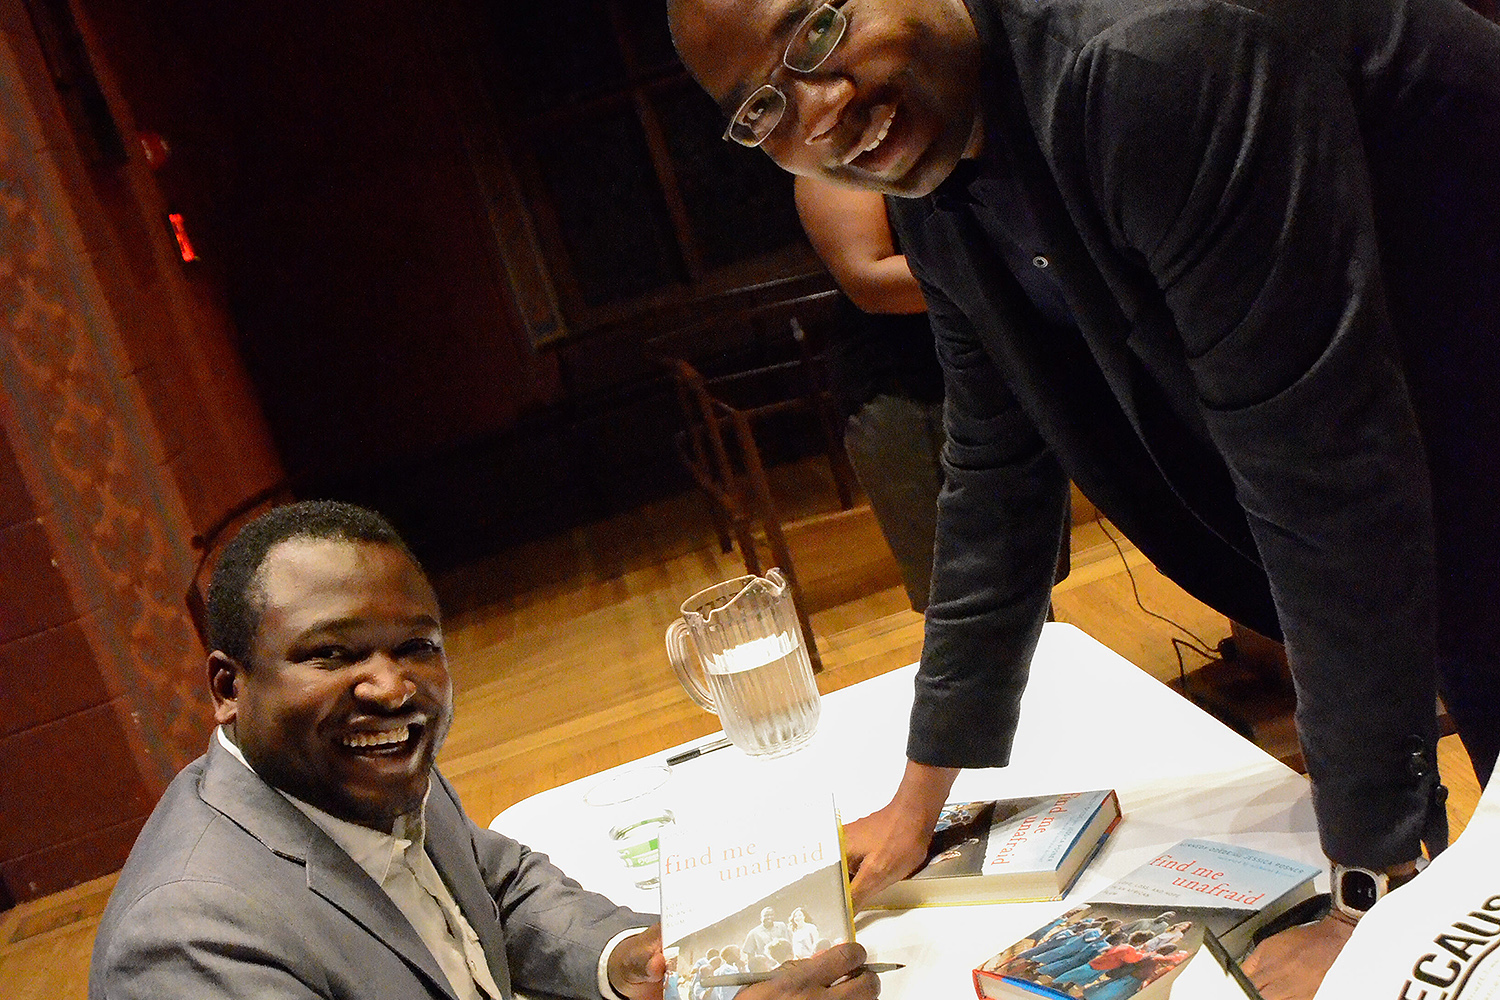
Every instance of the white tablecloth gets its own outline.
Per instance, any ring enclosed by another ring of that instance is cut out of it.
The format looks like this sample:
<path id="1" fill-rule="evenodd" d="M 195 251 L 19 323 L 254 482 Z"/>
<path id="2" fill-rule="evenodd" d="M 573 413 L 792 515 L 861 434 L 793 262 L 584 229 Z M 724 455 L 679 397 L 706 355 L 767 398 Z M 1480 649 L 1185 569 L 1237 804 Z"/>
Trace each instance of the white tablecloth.
<path id="1" fill-rule="evenodd" d="M 1104 849 L 1075 884 L 1069 900 L 1080 900 L 1182 838 L 1201 837 L 1234 842 L 1321 865 L 1307 781 L 1078 629 L 1057 623 L 1047 625 L 1032 665 L 1010 767 L 965 771 L 958 778 L 951 798 L 991 798 L 1111 787 L 1117 789 L 1125 816 Z M 818 732 L 805 747 L 786 757 L 769 761 L 750 758 L 731 746 L 676 765 L 665 789 L 669 805 L 682 817 L 734 795 L 757 797 L 774 809 L 778 789 L 831 790 L 846 821 L 878 809 L 890 799 L 904 766 L 914 664 L 825 696 Z M 861 914 L 856 935 L 874 960 L 904 962 L 909 968 L 882 976 L 886 1000 L 935 1000 L 974 996 L 970 972 L 977 964 L 1070 905 L 1064 902 L 947 907 Z M 490 826 L 550 855 L 571 876 L 625 905 L 654 912 L 659 908 L 655 892 L 636 889 L 581 801 L 599 774 L 533 796 L 500 813 Z M 1176 998 L 1239 998 L 1206 953 L 1196 956 L 1173 990 Z M 658 764 L 681 747 L 634 762 Z"/>

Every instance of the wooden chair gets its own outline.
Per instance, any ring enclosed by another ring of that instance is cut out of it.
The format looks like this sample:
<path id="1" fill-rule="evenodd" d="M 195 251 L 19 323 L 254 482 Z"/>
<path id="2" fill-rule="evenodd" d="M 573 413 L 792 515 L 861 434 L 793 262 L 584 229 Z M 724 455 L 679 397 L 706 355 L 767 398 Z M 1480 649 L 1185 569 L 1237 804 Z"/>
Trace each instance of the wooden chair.
<path id="1" fill-rule="evenodd" d="M 798 415 L 811 424 L 824 448 L 841 510 L 855 507 L 856 483 L 838 429 L 834 404 L 822 377 L 816 348 L 799 318 L 802 311 L 831 306 L 836 293 L 824 292 L 766 305 L 673 333 L 670 342 L 660 337 L 652 346 L 673 379 L 685 423 L 674 439 L 680 460 L 708 501 L 723 552 L 738 548 L 748 573 L 761 574 L 770 566 L 779 566 L 788 579 L 815 671 L 822 669 L 808 618 L 810 608 L 783 529 L 783 519 L 771 490 L 757 429 L 773 418 Z M 778 316 L 786 323 L 788 356 L 764 358 L 745 367 L 719 365 L 713 375 L 702 370 L 713 363 L 714 327 L 751 321 L 767 316 Z M 696 344 L 706 361 L 669 352 L 665 347 L 669 342 L 679 350 Z"/>

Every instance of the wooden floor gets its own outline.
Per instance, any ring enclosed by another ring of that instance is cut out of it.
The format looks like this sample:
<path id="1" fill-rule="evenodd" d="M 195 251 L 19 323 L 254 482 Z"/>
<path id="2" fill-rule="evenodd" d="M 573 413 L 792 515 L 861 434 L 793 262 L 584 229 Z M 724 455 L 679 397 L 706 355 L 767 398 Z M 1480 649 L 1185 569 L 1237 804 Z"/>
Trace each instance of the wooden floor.
<path id="1" fill-rule="evenodd" d="M 744 572 L 736 557 L 720 553 L 699 498 L 687 495 L 448 573 L 436 582 L 446 615 L 445 630 L 455 686 L 455 721 L 440 761 L 475 821 L 485 825 L 506 806 L 538 791 L 716 730 L 716 720 L 687 700 L 666 665 L 662 636 L 682 600 L 702 587 Z M 1074 623 L 1159 679 L 1178 687 L 1181 673 L 1205 664 L 1230 632 L 1227 622 L 1158 575 L 1136 550 L 1113 542 L 1105 525 L 1091 521 L 1074 528 L 1072 570 L 1053 595 L 1056 618 Z M 114 880 L 111 876 L 0 914 L 0 995 L 21 1000 L 85 997 L 88 956 L 97 920 Z M 825 693 L 916 660 L 921 648 L 921 617 L 910 610 L 902 591 L 890 587 L 818 612 L 811 619 L 824 667 L 818 684 Z M 1273 753 L 1294 749 L 1282 693 L 1240 678 L 1210 686 L 1203 671 L 1189 676 L 1189 691 L 1258 735 Z M 1450 736 L 1439 748 L 1456 834 L 1479 793 L 1462 750 Z M 791 516 L 817 513 L 830 491 L 816 464 L 781 470 L 778 495 L 803 498 Z"/>

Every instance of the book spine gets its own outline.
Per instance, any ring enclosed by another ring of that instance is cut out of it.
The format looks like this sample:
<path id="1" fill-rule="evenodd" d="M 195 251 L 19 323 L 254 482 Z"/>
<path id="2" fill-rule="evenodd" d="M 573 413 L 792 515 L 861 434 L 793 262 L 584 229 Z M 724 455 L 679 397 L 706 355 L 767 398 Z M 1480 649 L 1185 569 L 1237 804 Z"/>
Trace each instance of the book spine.
<path id="1" fill-rule="evenodd" d="M 975 989 L 978 996 L 987 1000 L 1005 1000 L 1019 996 L 1033 996 L 1047 1000 L 1070 1000 L 1068 995 L 1041 985 L 1002 976 L 977 968 L 974 972 Z"/>
<path id="2" fill-rule="evenodd" d="M 853 941 L 855 937 L 854 916 L 855 910 L 852 896 L 845 828 L 835 805 L 834 824 L 837 834 L 844 898 L 843 918 L 847 940 Z"/>

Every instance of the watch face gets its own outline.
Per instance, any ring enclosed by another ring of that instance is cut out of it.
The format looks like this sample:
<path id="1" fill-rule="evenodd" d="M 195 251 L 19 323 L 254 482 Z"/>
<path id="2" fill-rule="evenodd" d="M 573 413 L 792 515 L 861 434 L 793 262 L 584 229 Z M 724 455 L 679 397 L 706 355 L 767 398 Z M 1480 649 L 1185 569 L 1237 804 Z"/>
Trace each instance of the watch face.
<path id="1" fill-rule="evenodd" d="M 1379 896 L 1379 890 L 1374 876 L 1369 872 L 1356 869 L 1346 869 L 1341 873 L 1340 886 L 1341 901 L 1347 908 L 1362 912 L 1366 912 L 1374 906 Z"/>

